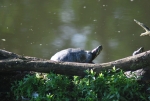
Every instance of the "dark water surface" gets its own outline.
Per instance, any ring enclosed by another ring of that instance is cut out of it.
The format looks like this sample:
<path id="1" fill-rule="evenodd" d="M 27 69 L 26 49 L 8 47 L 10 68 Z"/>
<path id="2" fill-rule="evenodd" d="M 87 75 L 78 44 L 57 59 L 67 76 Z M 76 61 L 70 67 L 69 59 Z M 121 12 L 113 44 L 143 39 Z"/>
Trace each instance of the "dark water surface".
<path id="1" fill-rule="evenodd" d="M 138 36 L 145 31 L 133 21 L 135 19 L 145 24 L 150 27 L 150 0 L 43 0 L 0 0 L 0 49 L 3 49 L 17 53 L 17 54 L 49 59 L 52 55 L 59 51 L 63 49 L 72 47 L 74 48 L 78 47 L 83 49 L 90 50 L 94 48 L 99 45 L 103 45 L 103 50 L 96 60 L 96 63 L 106 62 L 126 57 L 132 55 L 133 51 L 142 46 L 147 50 L 150 50 L 150 37 L 148 36 L 142 37 Z"/>

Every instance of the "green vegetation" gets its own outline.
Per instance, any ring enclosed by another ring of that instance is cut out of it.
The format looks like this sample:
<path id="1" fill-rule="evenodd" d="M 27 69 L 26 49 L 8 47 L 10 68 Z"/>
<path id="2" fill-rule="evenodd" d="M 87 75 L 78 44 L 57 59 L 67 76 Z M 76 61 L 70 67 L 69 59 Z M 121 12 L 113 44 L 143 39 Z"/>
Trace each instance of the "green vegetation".
<path id="1" fill-rule="evenodd" d="M 27 75 L 23 80 L 19 81 L 16 81 L 12 86 L 11 90 L 12 90 L 14 94 L 15 100 L 19 100 L 22 98 L 27 98 L 31 100 L 32 101 L 60 101 L 146 101 L 150 100 L 149 92 L 150 88 L 146 87 L 145 86 L 144 84 L 140 84 L 136 81 L 136 77 L 130 78 L 128 78 L 125 76 L 123 71 L 116 72 L 115 68 L 109 72 L 108 71 L 104 71 L 98 75 L 92 70 L 88 71 L 89 70 L 86 71 L 87 75 L 83 78 L 76 76 L 74 76 L 72 80 L 70 77 L 62 75 L 51 73 L 43 76 L 42 78 L 38 75 L 31 75 L 33 76 Z"/>

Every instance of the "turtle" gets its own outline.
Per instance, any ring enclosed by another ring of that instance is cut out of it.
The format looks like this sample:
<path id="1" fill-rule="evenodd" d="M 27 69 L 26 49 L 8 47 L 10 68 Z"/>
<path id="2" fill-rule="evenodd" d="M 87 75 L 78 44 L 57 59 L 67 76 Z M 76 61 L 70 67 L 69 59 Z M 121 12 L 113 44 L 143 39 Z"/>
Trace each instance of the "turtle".
<path id="1" fill-rule="evenodd" d="M 93 63 L 92 61 L 101 53 L 102 49 L 102 45 L 99 45 L 99 46 L 95 48 L 91 51 L 86 51 L 82 49 L 78 48 L 70 48 L 62 50 L 53 55 L 50 60 L 61 62 L 61 61 L 64 62 L 71 62 L 86 63 Z"/>
<path id="2" fill-rule="evenodd" d="M 139 49 L 133 52 L 132 56 L 136 55 L 140 53 L 144 52 L 144 47 L 140 47 Z"/>

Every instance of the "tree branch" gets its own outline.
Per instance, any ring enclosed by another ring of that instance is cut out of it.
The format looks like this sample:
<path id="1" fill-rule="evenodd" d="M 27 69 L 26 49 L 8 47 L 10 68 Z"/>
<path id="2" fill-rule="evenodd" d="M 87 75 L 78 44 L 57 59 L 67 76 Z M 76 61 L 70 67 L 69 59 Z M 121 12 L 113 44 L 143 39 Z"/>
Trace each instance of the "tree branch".
<path id="1" fill-rule="evenodd" d="M 21 56 L 14 53 L 3 50 L 0 50 L 0 73 L 10 73 L 14 71 L 31 71 L 48 73 L 51 71 L 55 72 L 54 73 L 66 75 L 74 75 L 83 76 L 85 75 L 84 71 L 88 69 L 93 69 L 96 73 L 100 73 L 102 70 L 106 70 L 111 69 L 114 65 L 116 68 L 120 68 L 125 71 L 131 71 L 139 69 L 150 66 L 150 50 L 139 54 L 134 56 L 130 56 L 125 58 L 110 62 L 106 63 L 96 64 L 80 63 L 66 62 L 57 62 L 49 60 L 43 59 L 41 59 L 34 57 Z"/>

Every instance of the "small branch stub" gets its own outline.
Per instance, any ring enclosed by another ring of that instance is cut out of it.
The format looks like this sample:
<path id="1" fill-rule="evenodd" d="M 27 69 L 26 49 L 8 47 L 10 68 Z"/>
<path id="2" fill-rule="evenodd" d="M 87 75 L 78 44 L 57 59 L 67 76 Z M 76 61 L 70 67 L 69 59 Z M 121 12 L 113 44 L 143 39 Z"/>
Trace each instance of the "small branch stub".
<path id="1" fill-rule="evenodd" d="M 141 36 L 149 35 L 150 37 L 150 28 L 145 25 L 142 23 L 134 19 L 135 22 L 143 28 L 146 32 L 142 33 L 141 33 L 140 37 Z"/>

